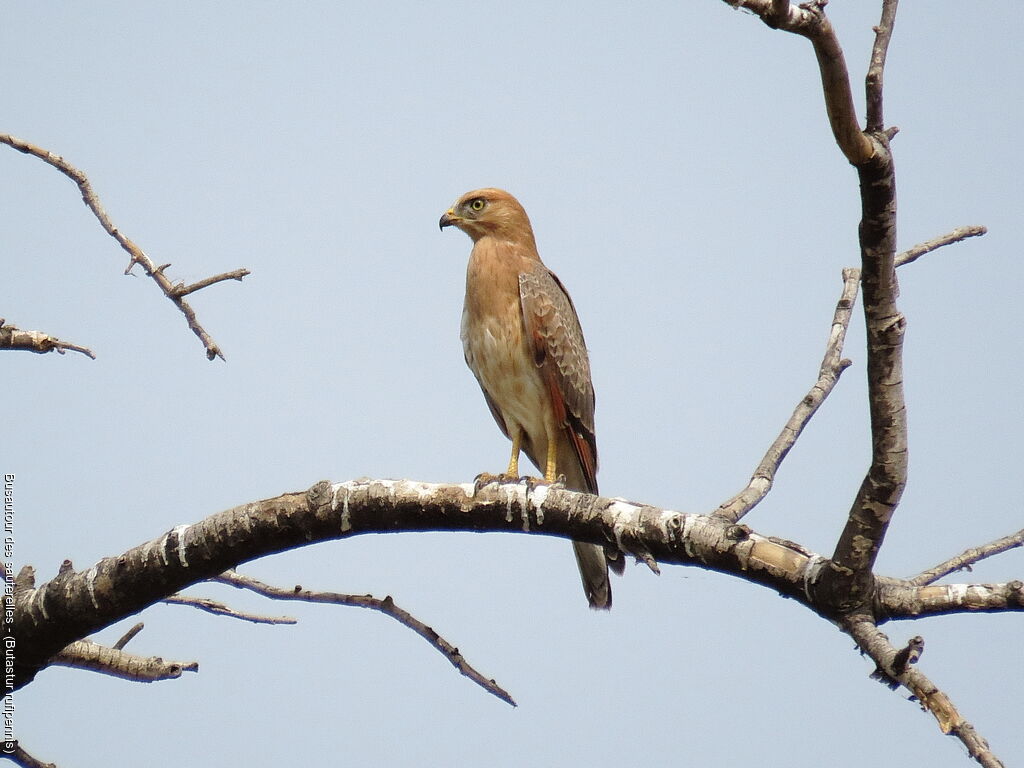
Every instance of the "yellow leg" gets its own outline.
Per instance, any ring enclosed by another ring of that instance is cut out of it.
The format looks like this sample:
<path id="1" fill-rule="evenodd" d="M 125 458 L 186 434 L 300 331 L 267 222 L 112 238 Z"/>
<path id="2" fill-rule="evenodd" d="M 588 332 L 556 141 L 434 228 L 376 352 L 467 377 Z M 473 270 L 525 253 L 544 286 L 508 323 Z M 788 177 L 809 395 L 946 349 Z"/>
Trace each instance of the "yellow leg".
<path id="1" fill-rule="evenodd" d="M 557 440 L 554 438 L 548 438 L 547 457 L 545 472 L 545 481 L 549 483 L 555 483 L 558 479 L 556 462 L 557 446 Z"/>
<path id="2" fill-rule="evenodd" d="M 517 478 L 519 477 L 518 463 L 521 450 L 522 434 L 522 430 L 517 427 L 513 429 L 511 455 L 506 474 L 507 476 Z"/>

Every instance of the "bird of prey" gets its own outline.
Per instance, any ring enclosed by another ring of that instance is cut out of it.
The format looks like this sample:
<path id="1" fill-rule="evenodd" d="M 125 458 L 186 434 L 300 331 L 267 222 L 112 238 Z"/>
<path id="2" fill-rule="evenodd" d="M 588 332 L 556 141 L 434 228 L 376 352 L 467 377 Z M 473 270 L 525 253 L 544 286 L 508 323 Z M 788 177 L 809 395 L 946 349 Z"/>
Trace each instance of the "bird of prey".
<path id="1" fill-rule="evenodd" d="M 586 345 L 575 308 L 561 281 L 541 262 L 528 216 L 518 201 L 505 190 L 486 188 L 465 193 L 440 219 L 440 227 L 454 226 L 465 232 L 474 242 L 468 265 L 461 334 L 466 362 L 480 385 L 489 408 L 502 431 L 511 441 L 511 457 L 506 472 L 495 479 L 519 479 L 518 459 L 522 450 L 542 473 L 546 482 L 553 483 L 563 476 L 566 488 L 596 494 L 598 461 L 594 428 L 594 394 Z M 573 546 L 587 598 L 592 609 L 609 609 L 612 599 L 607 565 L 620 574 L 624 564 L 621 555 L 609 560 L 603 547 L 573 541 Z"/>

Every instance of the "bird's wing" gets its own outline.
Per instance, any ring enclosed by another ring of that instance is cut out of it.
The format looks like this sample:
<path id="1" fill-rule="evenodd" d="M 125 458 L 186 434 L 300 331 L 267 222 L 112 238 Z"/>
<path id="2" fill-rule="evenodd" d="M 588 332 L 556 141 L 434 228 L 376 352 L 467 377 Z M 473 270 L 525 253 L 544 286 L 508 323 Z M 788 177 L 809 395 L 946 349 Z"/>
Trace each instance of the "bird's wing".
<path id="1" fill-rule="evenodd" d="M 585 487 L 577 489 L 597 493 L 597 473 L 598 463 L 594 424 L 595 400 L 587 351 L 579 320 L 572 301 L 559 279 L 538 260 L 519 275 L 519 285 L 526 338 L 550 395 L 557 423 L 562 425 L 582 472 Z"/>

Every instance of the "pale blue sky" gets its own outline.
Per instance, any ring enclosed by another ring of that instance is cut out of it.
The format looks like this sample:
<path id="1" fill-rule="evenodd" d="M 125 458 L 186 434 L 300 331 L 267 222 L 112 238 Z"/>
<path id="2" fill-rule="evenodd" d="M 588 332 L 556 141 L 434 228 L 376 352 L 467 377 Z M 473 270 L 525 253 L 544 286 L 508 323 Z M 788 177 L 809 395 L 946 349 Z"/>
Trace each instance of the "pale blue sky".
<path id="1" fill-rule="evenodd" d="M 507 449 L 463 360 L 458 334 L 468 238 L 436 227 L 438 217 L 463 191 L 488 184 L 510 189 L 530 212 L 542 256 L 573 293 L 592 354 L 603 492 L 692 512 L 707 512 L 740 488 L 817 373 L 844 266 L 856 264 L 857 178 L 831 141 L 810 45 L 711 0 L 695 3 L 482 4 L 8 3 L 0 35 L 1 129 L 61 154 L 88 173 L 115 223 L 175 278 L 189 281 L 244 265 L 253 276 L 201 292 L 192 301 L 202 322 L 227 353 L 227 363 L 209 363 L 178 312 L 145 279 L 121 276 L 127 259 L 81 204 L 73 184 L 40 162 L 0 146 L 0 317 L 92 347 L 99 359 L 5 353 L 1 469 L 17 473 L 18 565 L 31 562 L 44 580 L 68 557 L 79 567 L 235 504 L 359 475 L 456 482 L 505 467 Z M 118 765 L 632 765 L 968 765 L 961 746 L 938 734 L 932 717 L 872 681 L 849 639 L 796 604 L 736 579 L 691 568 L 628 568 L 609 616 L 587 611 L 568 543 L 538 537 L 438 534 L 371 537 L 290 552 L 241 569 L 278 584 L 393 596 L 517 697 L 515 711 L 480 691 L 409 630 L 368 611 L 264 602 L 219 587 L 193 589 L 247 608 L 300 617 L 298 627 L 256 627 L 173 606 L 150 609 L 133 651 L 201 662 L 200 674 L 143 686 L 82 672 L 50 668 L 17 697 L 18 735 L 29 749 L 64 768 Z M 1019 8 L 1006 0 L 965 12 L 957 4 L 903 3 L 888 62 L 886 116 L 896 126 L 901 248 L 967 223 L 990 226 L 989 236 L 938 252 L 901 271 L 911 458 L 910 483 L 879 561 L 882 573 L 907 577 L 963 549 L 1021 528 L 1020 335 L 1020 189 Z M 828 555 L 868 462 L 862 321 L 856 316 L 845 352 L 855 363 L 786 461 L 774 492 L 745 522 Z M 894 641 L 924 635 L 923 669 L 950 695 L 1008 765 L 1022 764 L 1020 641 L 1024 616 L 949 617 L 885 627 Z M 845 47 L 859 102 L 877 4 L 834 2 L 827 7 Z M 998 582 L 1024 575 L 1021 552 L 994 559 L 963 578 Z M 96 636 L 112 643 L 129 623 Z"/>

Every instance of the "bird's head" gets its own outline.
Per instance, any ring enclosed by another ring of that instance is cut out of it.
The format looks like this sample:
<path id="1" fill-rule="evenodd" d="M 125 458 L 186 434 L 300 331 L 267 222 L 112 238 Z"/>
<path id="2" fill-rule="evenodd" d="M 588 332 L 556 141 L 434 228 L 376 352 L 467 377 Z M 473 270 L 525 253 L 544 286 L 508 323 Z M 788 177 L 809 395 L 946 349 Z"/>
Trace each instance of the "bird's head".
<path id="1" fill-rule="evenodd" d="M 474 242 L 485 236 L 491 236 L 513 242 L 533 241 L 533 233 L 527 214 L 519 202 L 510 194 L 504 190 L 493 188 L 483 188 L 463 194 L 440 219 L 439 225 L 442 230 L 448 226 L 455 226 L 468 234 Z"/>

